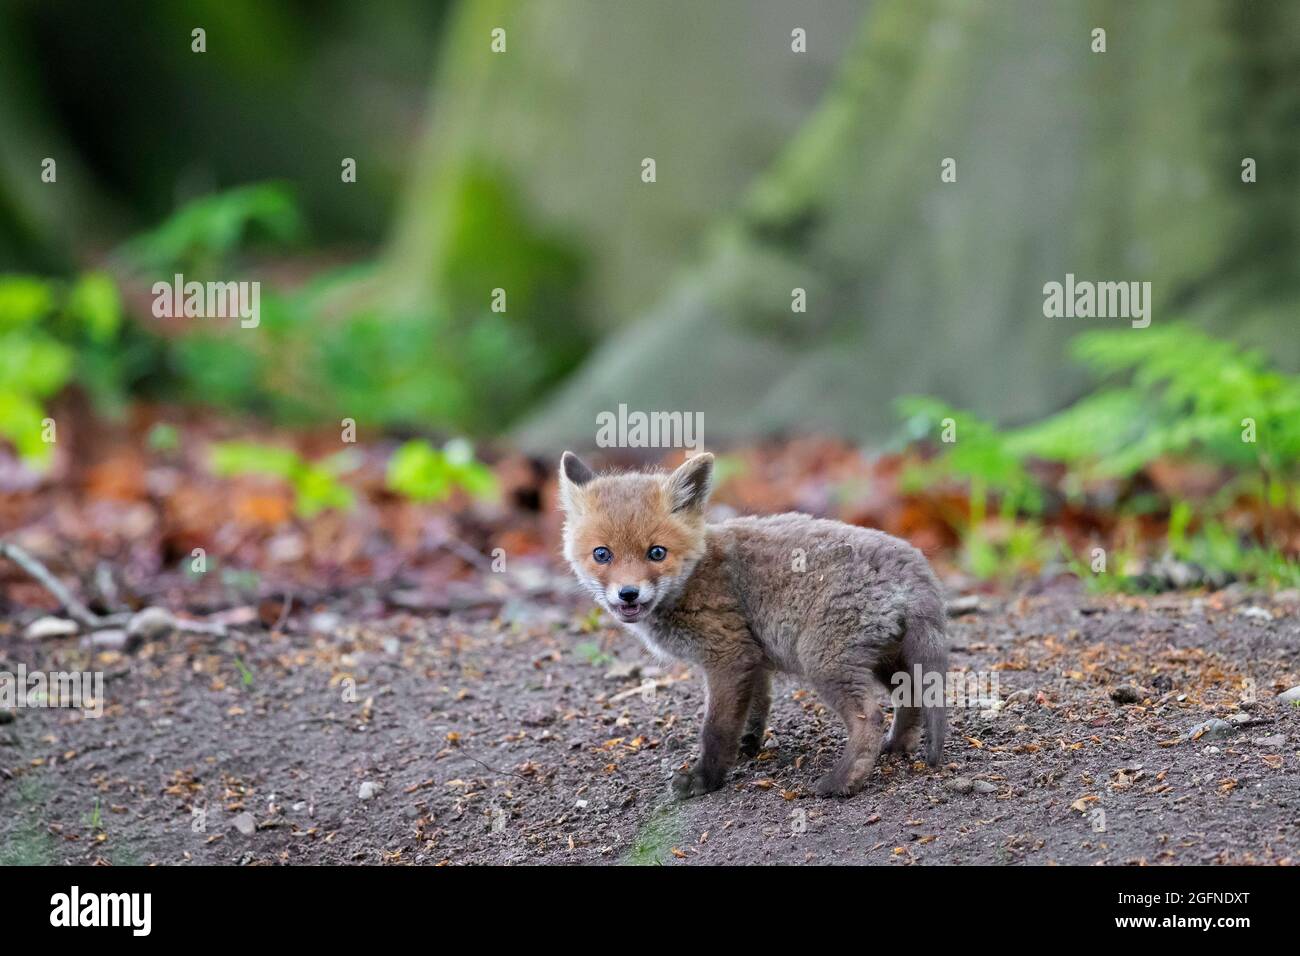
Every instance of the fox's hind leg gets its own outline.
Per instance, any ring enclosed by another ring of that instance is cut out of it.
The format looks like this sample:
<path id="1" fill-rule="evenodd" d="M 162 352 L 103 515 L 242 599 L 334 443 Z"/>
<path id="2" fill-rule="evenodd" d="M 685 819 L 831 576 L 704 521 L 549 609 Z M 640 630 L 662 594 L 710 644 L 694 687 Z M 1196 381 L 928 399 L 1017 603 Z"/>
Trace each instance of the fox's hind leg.
<path id="1" fill-rule="evenodd" d="M 739 745 L 739 753 L 745 757 L 753 757 L 761 751 L 766 732 L 771 703 L 771 683 L 772 673 L 770 669 L 764 669 L 755 676 L 749 710 Z"/>
<path id="2" fill-rule="evenodd" d="M 917 706 L 905 706 L 896 704 L 893 709 L 894 719 L 889 731 L 884 740 L 882 749 L 886 753 L 910 754 L 919 746 L 922 712 L 922 708 Z"/>
<path id="3" fill-rule="evenodd" d="M 825 682 L 814 685 L 820 697 L 838 713 L 848 729 L 848 739 L 843 752 L 833 769 L 818 780 L 815 788 L 818 796 L 851 796 L 861 790 L 873 770 L 881 749 L 883 722 L 882 712 L 874 696 L 874 688 L 867 684 L 844 685 L 838 682 Z"/>

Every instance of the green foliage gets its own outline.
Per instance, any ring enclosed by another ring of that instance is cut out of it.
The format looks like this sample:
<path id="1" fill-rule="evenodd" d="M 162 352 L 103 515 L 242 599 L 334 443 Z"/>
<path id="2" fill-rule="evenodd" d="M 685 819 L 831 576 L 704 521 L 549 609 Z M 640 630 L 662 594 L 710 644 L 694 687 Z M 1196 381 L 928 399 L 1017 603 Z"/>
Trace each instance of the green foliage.
<path id="1" fill-rule="evenodd" d="M 412 440 L 402 445 L 393 455 L 389 462 L 387 474 L 387 486 L 392 490 L 415 501 L 423 502 L 444 500 L 460 489 L 475 497 L 487 497 L 495 495 L 497 490 L 494 476 L 488 468 L 474 459 L 472 447 L 464 440 L 452 440 L 441 451 L 422 440 Z"/>
<path id="2" fill-rule="evenodd" d="M 1176 502 L 1171 509 L 1167 537 L 1169 553 L 1176 559 L 1205 568 L 1226 572 L 1236 578 L 1249 581 L 1266 581 L 1284 587 L 1300 587 L 1300 564 L 1288 557 L 1277 547 L 1267 543 L 1261 546 L 1246 541 L 1223 521 L 1212 515 L 1199 516 L 1189 502 Z M 1195 534 L 1189 533 L 1195 525 Z"/>
<path id="3" fill-rule="evenodd" d="M 156 452 L 166 455 L 173 453 L 180 448 L 180 433 L 176 427 L 168 423 L 158 422 L 151 427 L 146 440 L 149 448 Z"/>
<path id="4" fill-rule="evenodd" d="M 303 223 L 293 195 L 285 186 L 274 183 L 263 183 L 212 194 L 190 202 L 154 229 L 134 238 L 123 247 L 122 252 L 127 261 L 143 271 L 158 272 L 177 270 L 202 275 L 220 266 L 228 257 L 252 241 L 263 239 L 276 243 L 288 243 L 298 240 L 303 232 Z"/>
<path id="5" fill-rule="evenodd" d="M 967 482 L 971 488 L 972 521 L 977 524 L 986 516 L 986 497 L 993 493 L 1001 499 L 1008 514 L 1019 510 L 1036 511 L 1041 508 L 1041 492 L 1024 467 L 1023 459 L 1012 450 L 1005 437 L 992 425 L 967 412 L 960 411 L 936 399 L 912 395 L 898 400 L 897 407 L 907 419 L 906 428 L 912 437 L 940 437 L 950 428 L 953 441 L 940 443 L 941 452 L 931 461 L 913 470 L 907 480 L 924 486 L 950 480 Z"/>
<path id="6" fill-rule="evenodd" d="M 1195 521 L 1190 504 L 1132 499 L 1127 503 L 1130 513 L 1170 510 L 1170 548 L 1175 557 L 1248 580 L 1297 581 L 1297 566 L 1272 544 L 1244 542 L 1213 513 L 1244 493 L 1273 508 L 1294 507 L 1300 458 L 1300 378 L 1274 371 L 1262 355 L 1178 323 L 1159 327 L 1089 332 L 1073 341 L 1072 355 L 1108 383 L 1067 409 L 1040 422 L 1002 432 L 987 423 L 929 398 L 908 398 L 899 403 L 909 437 L 933 436 L 946 418 L 956 437 L 954 444 L 941 444 L 939 456 L 908 475 L 923 486 L 960 479 L 970 487 L 971 516 L 962 531 L 970 568 L 982 577 L 999 573 L 1008 557 L 992 546 L 981 529 L 987 515 L 987 496 L 999 497 L 1003 519 L 1039 512 L 1043 496 L 1025 467 L 1030 458 L 1062 463 L 1071 470 L 1067 485 L 1077 489 L 1090 477 L 1129 477 L 1163 456 L 1207 463 L 1236 472 L 1219 497 Z M 1113 575 L 1102 587 L 1111 587 L 1123 575 Z"/>
<path id="7" fill-rule="evenodd" d="M 0 276 L 0 436 L 11 442 L 23 459 L 37 466 L 47 463 L 52 447 L 42 439 L 42 420 L 47 417 L 45 403 L 74 379 L 86 387 L 101 404 L 111 409 L 119 405 L 131 374 L 135 340 L 123 335 L 122 308 L 115 282 L 105 273 L 91 272 L 69 282 L 19 275 Z"/>
<path id="8" fill-rule="evenodd" d="M 615 659 L 594 642 L 582 642 L 574 646 L 574 652 L 588 664 L 594 667 L 603 667 L 613 663 Z"/>
<path id="9" fill-rule="evenodd" d="M 370 263 L 333 270 L 288 293 L 262 289 L 259 327 L 253 332 L 230 322 L 191 322 L 177 338 L 155 336 L 147 322 L 124 323 L 115 283 L 105 274 L 86 275 L 70 286 L 38 278 L 12 277 L 0 282 L 0 431 L 32 459 L 49 456 L 37 430 L 45 400 L 73 379 L 87 387 L 99 408 L 119 409 L 128 388 L 137 384 L 163 399 L 174 398 L 299 425 L 352 417 L 379 426 L 435 427 L 475 434 L 498 432 L 531 408 L 538 396 L 574 368 L 590 347 L 591 335 L 580 320 L 581 258 L 568 244 L 529 225 L 518 199 L 502 178 L 481 172 L 456 180 L 445 226 L 449 253 L 432 293 L 399 307 L 389 300 L 390 277 Z M 121 248 L 116 260 L 147 280 L 180 272 L 191 280 L 230 279 L 240 271 L 236 257 L 259 242 L 282 244 L 300 239 L 304 226 L 292 194 L 281 185 L 265 182 L 199 198 Z M 492 289 L 507 293 L 503 311 L 493 309 Z"/>
<path id="10" fill-rule="evenodd" d="M 1269 472 L 1294 470 L 1300 458 L 1300 378 L 1273 371 L 1263 356 L 1180 323 L 1140 330 L 1096 331 L 1079 336 L 1073 343 L 1073 355 L 1100 376 L 1128 376 L 1130 385 L 1108 387 L 1044 422 L 1009 434 L 1008 441 L 1018 455 L 1093 465 L 1100 474 L 1129 476 L 1160 456 L 1188 456 L 1239 468 L 1258 466 Z M 1255 442 L 1242 440 L 1248 422 L 1254 422 Z"/>
<path id="11" fill-rule="evenodd" d="M 302 518 L 310 518 L 327 509 L 350 510 L 355 504 L 354 492 L 338 480 L 338 474 L 347 468 L 348 460 L 338 455 L 319 463 L 307 462 L 293 450 L 247 442 L 229 442 L 214 445 L 211 450 L 211 465 L 214 473 L 224 476 L 255 474 L 273 476 L 287 481 L 295 491 L 295 509 Z"/>

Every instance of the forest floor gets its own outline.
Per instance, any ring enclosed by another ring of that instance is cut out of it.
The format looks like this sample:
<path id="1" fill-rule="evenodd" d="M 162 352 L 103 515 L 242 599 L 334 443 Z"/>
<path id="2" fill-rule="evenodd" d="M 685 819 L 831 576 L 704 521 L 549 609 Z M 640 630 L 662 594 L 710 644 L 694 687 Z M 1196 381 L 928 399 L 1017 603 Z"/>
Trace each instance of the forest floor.
<path id="1" fill-rule="evenodd" d="M 18 630 L 0 631 L 0 660 L 34 671 L 105 671 L 104 713 L 97 719 L 69 709 L 18 708 L 0 719 L 0 862 L 149 864 L 786 863 L 950 864 L 1300 863 L 1300 709 L 1276 698 L 1300 681 L 1300 595 L 1265 596 L 1234 588 L 1210 594 L 1099 598 L 1063 586 L 1034 595 L 967 602 L 950 623 L 954 667 L 997 676 L 996 699 L 952 710 L 949 740 L 938 770 L 896 757 L 882 760 L 866 790 L 848 801 L 818 799 L 811 786 L 839 752 L 841 728 L 812 693 L 790 679 L 778 683 L 765 750 L 736 768 L 721 791 L 679 804 L 668 798 L 667 779 L 694 752 L 702 702 L 702 682 L 685 667 L 655 668 L 634 641 L 582 606 L 558 575 L 541 571 L 527 578 L 450 590 L 436 598 L 373 585 L 298 596 L 291 606 L 231 613 L 225 637 L 171 633 L 129 649 L 93 649 L 78 637 L 26 640 Z M 1224 723 L 1197 737 L 1195 728 L 1215 717 Z"/>

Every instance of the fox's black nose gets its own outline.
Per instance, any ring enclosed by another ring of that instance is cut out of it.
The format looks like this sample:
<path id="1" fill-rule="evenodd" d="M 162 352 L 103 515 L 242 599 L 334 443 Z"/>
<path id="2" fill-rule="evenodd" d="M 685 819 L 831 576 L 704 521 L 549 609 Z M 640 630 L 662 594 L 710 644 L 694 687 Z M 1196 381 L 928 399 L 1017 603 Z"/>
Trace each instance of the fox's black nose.
<path id="1" fill-rule="evenodd" d="M 628 585 L 620 588 L 618 592 L 619 599 L 625 604 L 629 604 L 635 602 L 639 594 L 639 589 L 635 586 Z"/>

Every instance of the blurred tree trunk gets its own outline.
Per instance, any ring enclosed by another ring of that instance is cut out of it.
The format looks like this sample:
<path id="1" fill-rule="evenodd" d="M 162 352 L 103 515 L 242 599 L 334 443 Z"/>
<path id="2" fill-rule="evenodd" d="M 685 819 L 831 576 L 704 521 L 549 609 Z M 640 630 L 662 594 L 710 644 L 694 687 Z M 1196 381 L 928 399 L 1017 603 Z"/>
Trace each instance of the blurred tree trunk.
<path id="1" fill-rule="evenodd" d="M 1297 144 L 1293 135 L 1300 101 L 1300 7 L 1278 1 L 1227 8 L 1213 0 L 970 3 L 963 0 L 882 0 L 872 5 L 825 101 L 738 207 L 711 230 L 706 254 L 644 313 L 604 344 L 550 402 L 517 430 L 521 441 L 540 450 L 592 443 L 597 413 L 627 402 L 632 408 L 701 411 L 709 441 L 812 426 L 869 441 L 887 435 L 897 422 L 890 405 L 900 394 L 931 393 L 1006 422 L 1048 413 L 1078 393 L 1083 381 L 1070 371 L 1063 344 L 1084 329 L 1129 327 L 1124 319 L 1054 319 L 1043 316 L 1043 285 L 1072 273 L 1082 280 L 1152 282 L 1152 322 L 1186 318 L 1249 341 L 1268 343 L 1284 365 L 1298 365 L 1300 340 L 1287 335 L 1296 284 Z M 1242 183 L 1242 159 L 1259 161 L 1259 183 Z M 941 163 L 956 160 L 957 182 L 940 182 Z M 807 290 L 807 313 L 791 311 L 796 289 Z M 1095 28 L 1106 29 L 1106 52 L 1092 51 Z"/>
<path id="2" fill-rule="evenodd" d="M 471 313 L 488 301 L 498 260 L 514 260 L 522 269 L 539 242 L 547 249 L 567 248 L 580 273 L 562 312 L 539 317 L 556 334 L 582 324 L 601 331 L 620 326 L 656 300 L 707 229 L 738 202 L 746 186 L 771 163 L 829 84 L 861 11 L 859 0 L 829 0 L 795 11 L 783 0 L 658 0 L 654 3 L 609 3 L 604 0 L 477 0 L 461 4 L 445 38 L 425 129 L 382 272 L 384 295 L 395 306 L 415 308 L 432 299 L 447 299 L 454 311 Z M 790 31 L 797 26 L 809 31 L 809 53 L 790 53 Z M 641 182 L 641 163 L 647 156 L 657 161 L 657 183 Z M 504 29 L 505 52 L 492 52 L 492 30 Z"/>

